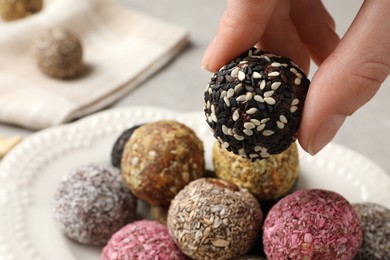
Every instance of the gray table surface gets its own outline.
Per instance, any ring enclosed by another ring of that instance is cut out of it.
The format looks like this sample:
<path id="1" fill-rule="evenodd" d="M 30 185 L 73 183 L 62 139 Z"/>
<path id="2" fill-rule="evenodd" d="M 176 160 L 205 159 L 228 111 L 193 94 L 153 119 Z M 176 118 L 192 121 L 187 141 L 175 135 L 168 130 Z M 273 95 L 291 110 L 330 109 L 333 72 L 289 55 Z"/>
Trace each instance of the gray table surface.
<path id="1" fill-rule="evenodd" d="M 226 5 L 226 0 L 147 0 L 121 0 L 125 5 L 139 10 L 161 19 L 175 23 L 188 29 L 190 37 L 190 42 L 183 52 L 152 77 L 146 81 L 133 91 L 114 104 L 112 107 L 141 106 L 154 106 L 183 111 L 202 111 L 203 101 L 203 91 L 212 73 L 200 69 L 201 59 L 209 41 L 213 38 L 220 17 Z M 390 118 L 389 114 L 390 108 L 390 80 L 388 79 L 383 85 L 373 100 L 358 111 L 348 119 L 333 141 L 358 152 L 365 156 L 377 164 L 390 175 Z M 346 31 L 363 1 L 351 0 L 337 1 L 327 0 L 323 2 L 335 19 L 337 26 L 337 31 L 341 37 Z M 24 136 L 31 135 L 31 131 L 11 126 L 0 124 L 0 134 L 6 136 L 17 134 Z M 317 67 L 312 66 L 311 76 Z"/>

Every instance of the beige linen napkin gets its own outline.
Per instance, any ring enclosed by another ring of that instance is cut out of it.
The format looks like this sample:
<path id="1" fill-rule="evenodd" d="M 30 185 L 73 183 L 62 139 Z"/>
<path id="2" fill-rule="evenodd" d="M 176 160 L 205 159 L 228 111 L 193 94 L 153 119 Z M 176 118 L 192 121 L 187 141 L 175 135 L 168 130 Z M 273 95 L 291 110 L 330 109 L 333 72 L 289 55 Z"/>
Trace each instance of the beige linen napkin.
<path id="1" fill-rule="evenodd" d="M 124 7 L 114 0 L 52 0 L 45 2 L 45 7 L 41 12 L 21 20 L 10 22 L 0 22 L 0 122 L 14 124 L 33 129 L 39 129 L 63 123 L 101 109 L 117 100 L 147 77 L 151 75 L 180 51 L 187 41 L 187 32 L 181 27 L 152 18 L 146 15 Z M 31 40 L 40 30 L 57 25 L 62 26 L 71 30 L 80 37 L 83 47 L 85 63 L 89 69 L 86 75 L 77 79 L 69 80 L 60 80 L 48 77 L 39 70 L 31 54 Z"/>

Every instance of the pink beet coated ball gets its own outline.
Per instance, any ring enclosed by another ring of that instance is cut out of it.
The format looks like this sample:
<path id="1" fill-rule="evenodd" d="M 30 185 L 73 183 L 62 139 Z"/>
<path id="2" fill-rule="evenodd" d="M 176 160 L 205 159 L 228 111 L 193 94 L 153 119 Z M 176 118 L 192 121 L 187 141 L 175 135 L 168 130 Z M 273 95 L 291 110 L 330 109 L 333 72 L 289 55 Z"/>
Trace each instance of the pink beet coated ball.
<path id="1" fill-rule="evenodd" d="M 136 221 L 125 226 L 114 234 L 102 251 L 101 260 L 132 260 L 143 259 L 163 260 L 167 259 L 172 260 L 176 260 L 187 259 L 183 253 L 178 249 L 171 238 L 167 227 L 154 221 L 146 220 L 139 220 L 141 221 Z"/>
<path id="2" fill-rule="evenodd" d="M 356 254 L 362 242 L 362 233 L 358 217 L 351 205 L 345 198 L 335 192 L 317 189 L 309 189 L 307 190 L 299 190 L 281 199 L 270 211 L 266 218 L 263 228 L 263 238 L 264 250 L 268 259 L 319 259 L 323 260 L 346 259 L 352 259 Z"/>

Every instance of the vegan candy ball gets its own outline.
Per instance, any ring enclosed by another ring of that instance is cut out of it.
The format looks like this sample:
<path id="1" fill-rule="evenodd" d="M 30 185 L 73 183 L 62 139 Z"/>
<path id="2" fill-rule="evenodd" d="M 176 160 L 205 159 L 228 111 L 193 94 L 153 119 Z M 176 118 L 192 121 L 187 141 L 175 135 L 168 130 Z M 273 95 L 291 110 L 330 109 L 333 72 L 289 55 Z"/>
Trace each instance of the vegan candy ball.
<path id="1" fill-rule="evenodd" d="M 57 78 L 71 78 L 77 76 L 82 69 L 83 65 L 82 57 L 83 53 L 81 43 L 77 36 L 69 30 L 61 27 L 55 27 L 41 31 L 33 40 L 32 45 L 32 49 L 37 65 L 46 75 Z"/>
<path id="2" fill-rule="evenodd" d="M 163 120 L 152 122 L 144 125 L 135 130 L 133 134 L 125 146 L 122 158 L 121 167 L 122 174 L 128 186 L 132 191 L 134 195 L 152 205 L 165 207 L 169 206 L 170 202 L 177 193 L 180 190 L 191 181 L 202 177 L 205 171 L 204 152 L 202 141 L 197 137 L 193 130 L 182 124 L 172 120 Z"/>
<path id="3" fill-rule="evenodd" d="M 273 155 L 263 160 L 257 160 L 253 161 L 245 159 L 238 155 L 232 153 L 221 147 L 220 142 L 215 142 L 212 153 L 213 157 L 213 162 L 215 173 L 217 177 L 233 183 L 242 188 L 248 189 L 259 201 L 272 200 L 277 199 L 289 192 L 297 181 L 299 170 L 299 161 L 297 147 L 294 142 L 287 150 L 279 154 Z"/>
<path id="4" fill-rule="evenodd" d="M 104 245 L 108 240 L 112 234 L 128 223 L 133 220 L 136 210 L 137 203 L 136 199 L 131 193 L 122 180 L 121 176 L 117 169 L 111 166 L 89 164 L 91 165 L 80 166 L 73 170 L 68 172 L 60 183 L 54 197 L 54 215 L 58 226 L 68 237 L 82 244 L 97 245 Z"/>
<path id="5" fill-rule="evenodd" d="M 112 148 L 111 155 L 111 164 L 115 167 L 119 169 L 121 165 L 121 161 L 123 153 L 124 148 L 127 142 L 133 133 L 140 125 L 136 125 L 136 126 L 131 127 L 122 132 L 118 138 L 116 140 Z"/>
<path id="6" fill-rule="evenodd" d="M 180 252 L 170 236 L 166 226 L 150 220 L 140 220 L 127 225 L 114 234 L 102 251 L 101 260 L 126 259 L 161 259 L 178 260 L 187 259 L 184 254 Z"/>
<path id="7" fill-rule="evenodd" d="M 176 244 L 181 250 L 185 254 L 193 259 L 233 259 L 248 252 L 256 240 L 260 230 L 262 222 L 262 214 L 259 203 L 246 189 L 240 189 L 235 185 L 219 179 L 209 178 L 203 178 L 191 182 L 176 195 L 169 208 L 167 221 L 169 230 Z"/>
<path id="8" fill-rule="evenodd" d="M 42 9 L 43 5 L 43 1 L 41 0 L 0 0 L 0 14 L 3 19 L 7 21 L 17 20 L 38 12 Z"/>
<path id="9" fill-rule="evenodd" d="M 390 259 L 390 209 L 375 203 L 356 203 L 352 205 L 359 217 L 362 229 L 363 235 L 363 243 L 356 256 L 355 259 L 360 260 L 371 259 L 369 260 Z"/>
<path id="10" fill-rule="evenodd" d="M 302 70 L 289 59 L 265 52 L 258 49 L 253 48 L 246 53 L 224 66 L 212 76 L 204 95 L 204 110 L 207 122 L 211 128 L 216 139 L 221 143 L 222 147 L 234 153 L 253 160 L 266 158 L 271 155 L 280 153 L 288 148 L 296 139 L 306 94 L 310 83 Z"/>
<path id="11" fill-rule="evenodd" d="M 362 232 L 358 216 L 348 201 L 340 195 L 335 192 L 317 189 L 310 189 L 308 190 L 299 190 L 281 199 L 276 205 L 272 207 L 265 220 L 263 228 L 263 242 L 264 248 L 267 258 L 272 259 L 319 259 L 323 260 L 346 259 L 352 259 L 358 251 L 362 241 Z"/>

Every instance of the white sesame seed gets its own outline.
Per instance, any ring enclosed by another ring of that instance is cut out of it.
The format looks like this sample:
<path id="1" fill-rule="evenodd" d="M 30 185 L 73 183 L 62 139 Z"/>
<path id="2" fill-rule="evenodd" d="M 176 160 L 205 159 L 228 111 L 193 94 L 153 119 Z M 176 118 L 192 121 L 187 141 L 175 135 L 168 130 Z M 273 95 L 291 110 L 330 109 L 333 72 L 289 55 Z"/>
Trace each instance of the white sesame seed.
<path id="1" fill-rule="evenodd" d="M 211 105 L 210 101 L 208 100 L 206 103 L 206 108 L 208 108 L 209 109 Z"/>
<path id="2" fill-rule="evenodd" d="M 265 152 L 261 152 L 260 155 L 262 158 L 266 158 L 270 156 L 270 154 L 268 152 L 264 151 Z"/>
<path id="3" fill-rule="evenodd" d="M 244 128 L 247 129 L 252 129 L 256 127 L 253 123 L 249 122 L 245 122 L 244 124 Z"/>
<path id="4" fill-rule="evenodd" d="M 261 124 L 255 129 L 260 132 L 261 131 L 265 128 L 266 125 L 265 124 Z"/>
<path id="5" fill-rule="evenodd" d="M 234 88 L 234 90 L 236 93 L 242 88 L 242 84 L 241 83 L 237 84 Z"/>
<path id="6" fill-rule="evenodd" d="M 250 119 L 251 122 L 255 125 L 260 125 L 260 121 L 256 119 Z"/>
<path id="7" fill-rule="evenodd" d="M 253 131 L 248 129 L 244 129 L 243 132 L 248 136 L 252 136 L 253 135 Z"/>
<path id="8" fill-rule="evenodd" d="M 272 64 L 271 62 L 271 66 L 276 67 L 280 67 L 281 65 L 281 64 L 277 62 L 273 62 Z"/>
<path id="9" fill-rule="evenodd" d="M 272 90 L 276 90 L 280 87 L 281 83 L 282 82 L 274 82 L 273 84 L 272 82 L 271 88 Z"/>
<path id="10" fill-rule="evenodd" d="M 233 132 L 231 128 L 228 128 L 228 135 L 232 136 L 233 134 Z"/>
<path id="11" fill-rule="evenodd" d="M 301 73 L 296 73 L 296 75 L 295 73 L 296 77 L 300 78 L 301 80 L 303 77 Z"/>
<path id="12" fill-rule="evenodd" d="M 217 122 L 218 121 L 216 115 L 212 113 L 210 116 L 211 116 L 212 121 Z"/>
<path id="13" fill-rule="evenodd" d="M 265 55 L 261 55 L 258 57 L 265 59 L 269 62 L 271 61 L 269 57 Z"/>
<path id="14" fill-rule="evenodd" d="M 228 127 L 226 125 L 222 125 L 222 132 L 226 135 L 228 135 Z"/>
<path id="15" fill-rule="evenodd" d="M 210 88 L 210 84 L 207 84 L 205 88 L 205 91 L 209 89 Z"/>
<path id="16" fill-rule="evenodd" d="M 298 72 L 293 66 L 291 69 L 290 67 L 290 71 L 295 74 L 299 73 Z"/>
<path id="17" fill-rule="evenodd" d="M 215 114 L 215 106 L 213 105 L 211 105 L 211 113 L 214 114 Z"/>
<path id="18" fill-rule="evenodd" d="M 259 151 L 263 150 L 264 148 L 260 146 L 255 146 L 254 149 L 254 151 L 258 152 Z"/>
<path id="19" fill-rule="evenodd" d="M 287 118 L 283 115 L 280 115 L 279 120 L 280 118 L 280 121 L 284 123 L 288 123 L 288 122 Z"/>
<path id="20" fill-rule="evenodd" d="M 281 66 L 284 67 L 288 67 L 288 64 L 286 63 L 282 63 Z"/>
<path id="21" fill-rule="evenodd" d="M 249 154 L 250 159 L 251 158 L 256 158 L 260 156 L 257 154 Z"/>
<path id="22" fill-rule="evenodd" d="M 285 128 L 284 127 L 284 123 L 283 123 L 279 121 L 276 122 L 278 128 L 281 129 Z"/>
<path id="23" fill-rule="evenodd" d="M 221 98 L 223 98 L 227 96 L 227 90 L 226 92 L 225 90 L 221 92 L 220 97 Z"/>
<path id="24" fill-rule="evenodd" d="M 237 77 L 239 69 L 240 68 L 236 67 L 231 71 L 230 75 L 233 77 Z"/>
<path id="25" fill-rule="evenodd" d="M 239 113 L 238 110 L 235 110 L 235 111 L 232 116 L 233 121 L 237 121 L 239 117 Z"/>
<path id="26" fill-rule="evenodd" d="M 246 101 L 248 101 L 252 99 L 253 95 L 251 92 L 247 92 L 246 95 Z"/>
<path id="27" fill-rule="evenodd" d="M 298 107 L 297 106 L 293 106 L 290 108 L 290 112 L 293 113 L 297 111 Z"/>
<path id="28" fill-rule="evenodd" d="M 239 141 L 245 140 L 244 139 L 244 137 L 240 135 L 236 134 L 234 134 L 234 138 Z"/>
<path id="29" fill-rule="evenodd" d="M 267 130 L 263 131 L 263 133 L 264 136 L 269 136 L 274 134 L 274 131 L 270 130 Z"/>
<path id="30" fill-rule="evenodd" d="M 271 97 L 274 93 L 274 91 L 266 91 L 264 94 L 264 98 L 269 97 Z"/>
<path id="31" fill-rule="evenodd" d="M 210 124 L 212 121 L 212 120 L 210 116 L 208 114 L 207 119 L 207 120 Z"/>
<path id="32" fill-rule="evenodd" d="M 301 83 L 301 79 L 299 78 L 295 78 L 294 82 L 296 85 L 300 85 Z"/>
<path id="33" fill-rule="evenodd" d="M 234 89 L 230 88 L 227 92 L 227 93 L 226 97 L 229 98 L 233 96 L 235 92 L 234 93 Z"/>
<path id="34" fill-rule="evenodd" d="M 254 98 L 255 101 L 259 102 L 264 103 L 264 101 L 263 97 L 262 97 L 259 95 L 255 95 Z"/>
<path id="35" fill-rule="evenodd" d="M 247 114 L 254 114 L 257 110 L 257 108 L 251 108 L 247 110 L 246 113 Z"/>
<path id="36" fill-rule="evenodd" d="M 246 95 L 240 95 L 242 96 L 238 96 L 236 99 L 237 102 L 241 102 L 246 101 Z"/>
<path id="37" fill-rule="evenodd" d="M 217 137 L 217 139 L 222 145 L 223 141 L 221 138 L 222 137 Z"/>
<path id="38" fill-rule="evenodd" d="M 261 74 L 260 73 L 255 71 L 255 72 L 252 73 L 252 77 L 256 79 L 258 79 L 262 78 Z"/>
<path id="39" fill-rule="evenodd" d="M 274 105 L 276 102 L 274 98 L 270 97 L 265 97 L 264 100 L 267 104 L 272 105 Z"/>
<path id="40" fill-rule="evenodd" d="M 265 80 L 262 80 L 259 86 L 262 91 L 264 89 L 266 84 Z"/>
<path id="41" fill-rule="evenodd" d="M 223 146 L 221 147 L 225 149 L 229 147 L 229 143 L 225 142 L 223 142 L 221 146 Z"/>
<path id="42" fill-rule="evenodd" d="M 242 148 L 238 150 L 238 152 L 242 157 L 246 158 L 247 157 L 244 149 Z"/>
<path id="43" fill-rule="evenodd" d="M 278 71 L 274 71 L 269 73 L 268 72 L 268 77 L 275 77 L 279 76 L 280 73 Z"/>
<path id="44" fill-rule="evenodd" d="M 270 119 L 271 118 L 265 118 L 261 120 L 262 125 L 263 124 L 267 123 Z"/>
<path id="45" fill-rule="evenodd" d="M 293 105 L 294 106 L 299 104 L 299 99 L 295 98 L 294 100 L 293 98 L 291 105 Z"/>
<path id="46" fill-rule="evenodd" d="M 238 78 L 240 81 L 244 81 L 245 79 L 245 73 L 243 71 L 239 71 L 238 74 Z"/>
<path id="47" fill-rule="evenodd" d="M 210 88 L 208 88 L 208 93 L 211 94 L 212 94 L 212 89 Z"/>
<path id="48" fill-rule="evenodd" d="M 230 107 L 230 102 L 229 98 L 225 97 L 223 99 L 227 107 Z"/>

